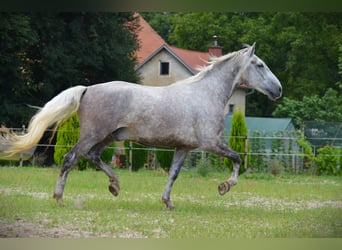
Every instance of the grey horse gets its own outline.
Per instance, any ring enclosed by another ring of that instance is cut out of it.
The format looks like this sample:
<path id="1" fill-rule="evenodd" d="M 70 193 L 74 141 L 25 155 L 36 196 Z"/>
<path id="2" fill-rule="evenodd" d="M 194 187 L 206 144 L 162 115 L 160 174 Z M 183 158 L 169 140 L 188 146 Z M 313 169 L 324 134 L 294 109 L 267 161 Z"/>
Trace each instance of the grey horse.
<path id="1" fill-rule="evenodd" d="M 4 153 L 13 154 L 35 147 L 46 128 L 53 125 L 57 126 L 77 111 L 80 123 L 80 137 L 76 145 L 66 154 L 53 196 L 58 201 L 62 200 L 64 189 L 68 174 L 77 161 L 83 156 L 89 159 L 105 172 L 109 178 L 109 190 L 116 197 L 120 190 L 118 175 L 100 159 L 101 152 L 113 141 L 119 141 L 128 140 L 146 145 L 162 147 L 175 148 L 175 152 L 169 172 L 169 178 L 162 196 L 162 200 L 169 209 L 174 208 L 170 198 L 171 189 L 179 173 L 188 152 L 193 149 L 198 148 L 231 159 L 233 163 L 232 176 L 218 186 L 218 191 L 222 195 L 229 191 L 231 186 L 237 185 L 240 162 L 240 156 L 226 145 L 220 138 L 224 128 L 224 109 L 235 88 L 241 84 L 259 91 L 275 101 L 282 95 L 282 86 L 277 78 L 263 61 L 255 55 L 255 42 L 253 45 L 217 58 L 213 58 L 207 67 L 202 68 L 197 75 L 164 87 L 152 87 L 119 81 L 110 82 L 88 86 L 75 86 L 62 92 L 51 100 L 31 119 L 28 129 L 28 133 L 24 135 L 12 135 L 11 140 L 1 142 L 5 147 Z"/>

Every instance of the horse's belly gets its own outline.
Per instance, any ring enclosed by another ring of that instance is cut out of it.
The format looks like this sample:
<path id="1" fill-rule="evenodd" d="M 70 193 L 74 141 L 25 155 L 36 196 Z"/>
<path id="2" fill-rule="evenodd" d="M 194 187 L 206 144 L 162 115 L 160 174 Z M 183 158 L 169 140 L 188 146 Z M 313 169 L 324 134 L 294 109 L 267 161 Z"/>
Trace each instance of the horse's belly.
<path id="1" fill-rule="evenodd" d="M 145 145 L 158 147 L 181 148 L 194 148 L 199 147 L 195 136 L 191 128 L 181 129 L 183 128 L 175 129 L 166 127 L 166 128 L 150 126 L 143 126 L 139 129 L 133 129 L 131 132 L 131 140 Z"/>

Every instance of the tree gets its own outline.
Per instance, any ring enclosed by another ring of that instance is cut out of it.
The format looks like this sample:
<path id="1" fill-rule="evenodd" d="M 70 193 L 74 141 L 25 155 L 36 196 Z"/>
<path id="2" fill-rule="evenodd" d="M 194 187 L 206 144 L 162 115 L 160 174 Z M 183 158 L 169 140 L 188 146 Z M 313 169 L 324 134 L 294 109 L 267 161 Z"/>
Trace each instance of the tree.
<path id="1" fill-rule="evenodd" d="M 339 74 L 340 78 L 338 83 L 337 83 L 339 87 L 339 89 L 342 89 L 342 34 L 341 37 L 341 41 L 339 47 L 339 55 L 338 64 Z"/>
<path id="2" fill-rule="evenodd" d="M 212 36 L 217 34 L 219 45 L 223 46 L 224 54 L 241 48 L 241 44 L 257 42 L 257 55 L 264 60 L 271 69 L 278 77 L 283 84 L 284 95 L 290 98 L 300 98 L 307 92 L 321 96 L 327 88 L 338 90 L 336 83 L 339 79 L 337 66 L 338 56 L 338 48 L 341 43 L 342 19 L 342 13 L 305 13 L 301 12 L 249 13 L 242 12 L 224 13 L 199 12 L 195 13 L 174 13 L 169 19 L 171 33 L 167 35 L 172 44 L 186 49 L 208 51 L 208 46 L 212 44 Z M 255 93 L 247 97 L 246 110 L 246 115 L 270 116 L 276 107 L 277 103 L 270 101 L 263 94 Z"/>
<path id="3" fill-rule="evenodd" d="M 129 13 L 72 13 L 67 13 L 49 14 L 35 13 L 31 15 L 31 26 L 36 30 L 39 35 L 39 41 L 35 46 L 31 48 L 28 54 L 34 60 L 33 71 L 33 79 L 36 84 L 41 83 L 38 94 L 41 101 L 41 94 L 50 98 L 59 92 L 71 86 L 79 84 L 87 85 L 114 80 L 137 81 L 134 71 L 135 60 L 133 56 L 137 47 L 135 31 L 137 28 L 134 17 Z"/>
<path id="4" fill-rule="evenodd" d="M 37 41 L 37 35 L 35 31 L 31 29 L 29 17 L 25 14 L 0 12 L 0 17 L 0 101 L 1 99 L 0 108 L 0 122 L 10 126 L 13 125 L 21 126 L 33 114 L 34 110 L 30 110 L 24 103 L 30 103 L 31 98 L 28 93 L 31 91 L 31 83 L 30 78 L 32 74 L 28 60 L 26 60 L 27 49 Z"/>
<path id="5" fill-rule="evenodd" d="M 138 22 L 132 13 L 89 13 L 66 12 L 62 13 L 43 13 L 11 14 L 1 13 L 0 18 L 1 39 L 0 84 L 2 102 L 0 105 L 1 123 L 5 122 L 10 126 L 17 126 L 27 122 L 35 110 L 22 109 L 26 103 L 37 106 L 42 106 L 50 99 L 64 89 L 79 84 L 86 85 L 115 80 L 123 80 L 135 82 L 139 80 L 134 71 L 135 59 L 134 55 L 137 48 L 136 33 Z"/>
<path id="6" fill-rule="evenodd" d="M 300 100 L 295 100 L 285 97 L 283 98 L 282 103 L 278 105 L 276 109 L 273 113 L 274 116 L 279 117 L 288 117 L 292 118 L 294 123 L 298 128 L 302 125 L 304 121 L 325 121 L 338 122 L 342 121 L 342 100 L 339 95 L 337 91 L 329 88 L 322 97 L 317 96 L 319 95 L 305 96 Z"/>
<path id="7" fill-rule="evenodd" d="M 244 114 L 241 111 L 237 110 L 235 110 L 232 119 L 232 125 L 230 133 L 229 142 L 229 147 L 239 153 L 241 158 L 241 163 L 239 171 L 239 174 L 243 173 L 246 170 L 244 164 L 245 166 L 245 161 L 244 154 L 248 149 L 245 148 L 245 142 L 248 131 L 246 123 L 244 118 Z M 224 165 L 228 167 L 230 169 L 234 168 L 233 167 L 232 161 L 229 159 L 225 158 L 224 161 Z"/>
<path id="8" fill-rule="evenodd" d="M 171 27 L 171 23 L 172 17 L 177 13 L 167 12 L 141 12 L 139 13 L 149 24 L 166 42 L 170 44 L 173 44 L 171 40 L 170 41 L 170 36 L 172 33 Z"/>

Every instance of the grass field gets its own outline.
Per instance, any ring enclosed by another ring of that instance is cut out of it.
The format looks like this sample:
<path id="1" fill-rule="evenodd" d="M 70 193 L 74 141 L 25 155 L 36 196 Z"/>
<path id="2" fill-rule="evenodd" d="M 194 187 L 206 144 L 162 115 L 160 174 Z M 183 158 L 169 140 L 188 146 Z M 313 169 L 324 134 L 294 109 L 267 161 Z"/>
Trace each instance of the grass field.
<path id="1" fill-rule="evenodd" d="M 196 239 L 221 238 L 271 238 L 280 237 L 291 238 L 314 237 L 342 237 L 342 179 L 338 177 L 296 176 L 285 175 L 278 177 L 266 175 L 240 176 L 239 184 L 223 197 L 217 193 L 217 185 L 228 177 L 229 173 L 211 173 L 206 177 L 201 177 L 197 173 L 182 171 L 175 184 L 170 197 L 177 209 L 170 211 L 166 210 L 161 202 L 161 195 L 167 180 L 167 173 L 143 170 L 132 174 L 126 170 L 117 170 L 120 177 L 121 191 L 118 197 L 113 197 L 107 189 L 108 180 L 104 173 L 96 171 L 72 171 L 69 176 L 64 193 L 64 205 L 59 205 L 51 198 L 59 171 L 55 168 L 42 168 L 26 167 L 22 168 L 0 167 L 0 237 L 108 237 L 131 238 L 169 238 L 174 239 L 183 238 Z"/>

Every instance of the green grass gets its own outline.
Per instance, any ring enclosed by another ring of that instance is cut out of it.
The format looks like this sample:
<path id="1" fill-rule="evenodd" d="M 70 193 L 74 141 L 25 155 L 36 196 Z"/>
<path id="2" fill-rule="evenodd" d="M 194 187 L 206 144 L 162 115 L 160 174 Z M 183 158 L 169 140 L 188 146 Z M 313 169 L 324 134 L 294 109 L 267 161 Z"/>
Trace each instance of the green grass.
<path id="1" fill-rule="evenodd" d="M 108 190 L 108 179 L 104 173 L 95 171 L 72 171 L 69 176 L 64 193 L 64 204 L 60 207 L 51 197 L 60 170 L 29 167 L 20 168 L 0 167 L 0 221 L 10 224 L 19 221 L 31 222 L 47 229 L 58 228 L 66 233 L 61 235 L 73 237 L 121 237 L 180 238 L 201 239 L 206 238 L 266 238 L 283 237 L 287 238 L 318 237 L 342 237 L 342 179 L 338 177 L 292 176 L 286 175 L 275 177 L 267 175 L 240 176 L 238 185 L 223 197 L 217 193 L 217 185 L 228 177 L 229 173 L 211 173 L 204 178 L 193 172 L 182 172 L 175 184 L 170 197 L 177 209 L 170 211 L 166 210 L 161 202 L 161 195 L 167 180 L 167 173 L 146 170 L 130 173 L 126 170 L 117 170 L 120 177 L 121 191 L 118 197 L 113 197 Z"/>

